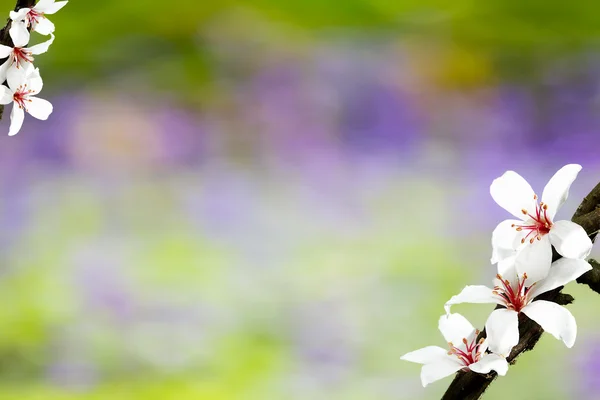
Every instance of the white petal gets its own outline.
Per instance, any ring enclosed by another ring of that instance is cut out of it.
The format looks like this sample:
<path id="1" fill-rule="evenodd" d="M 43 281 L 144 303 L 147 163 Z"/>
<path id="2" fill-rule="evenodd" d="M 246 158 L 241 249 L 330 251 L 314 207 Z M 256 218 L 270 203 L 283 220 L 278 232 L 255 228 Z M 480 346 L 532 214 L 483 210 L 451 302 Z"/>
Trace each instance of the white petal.
<path id="1" fill-rule="evenodd" d="M 549 234 L 551 242 L 556 249 L 563 257 L 583 259 L 587 257 L 591 251 L 593 244 L 591 240 L 583 228 L 579 225 L 573 222 L 565 220 L 554 222 Z"/>
<path id="2" fill-rule="evenodd" d="M 25 71 L 25 75 L 29 80 L 29 77 L 35 74 L 37 74 L 39 77 L 39 68 L 34 67 L 32 63 L 26 63 L 23 68 L 24 73 Z"/>
<path id="3" fill-rule="evenodd" d="M 3 85 L 0 85 L 0 104 L 6 105 L 11 103 L 13 100 L 13 93 L 10 89 Z"/>
<path id="4" fill-rule="evenodd" d="M 533 190 L 527 181 L 514 171 L 507 171 L 500 177 L 494 180 L 490 187 L 490 191 L 491 195 L 498 205 L 499 205 L 519 219 L 524 219 L 525 216 L 521 210 L 526 210 L 531 214 L 536 208 L 536 204 Z"/>
<path id="5" fill-rule="evenodd" d="M 513 310 L 504 309 L 496 309 L 491 313 L 485 325 L 490 352 L 508 356 L 511 350 L 519 341 L 518 320 L 518 313 Z"/>
<path id="6" fill-rule="evenodd" d="M 568 196 L 570 187 L 572 183 L 576 178 L 582 167 L 577 164 L 570 164 L 563 167 L 558 171 L 555 174 L 546 185 L 542 194 L 542 202 L 548 206 L 547 213 L 548 217 L 552 220 L 558 210 L 566 200 Z"/>
<path id="7" fill-rule="evenodd" d="M 23 68 L 17 68 L 13 65 L 13 66 L 9 67 L 7 71 L 7 77 L 6 77 L 8 85 L 14 93 L 18 87 L 26 83 L 26 70 Z"/>
<path id="8" fill-rule="evenodd" d="M 548 275 L 552 261 L 552 250 L 549 235 L 543 235 L 540 240 L 536 240 L 532 243 L 527 242 L 516 258 L 515 265 L 518 276 L 522 277 L 525 272 L 527 276 L 528 286 L 538 281 L 543 279 Z"/>
<path id="9" fill-rule="evenodd" d="M 5 58 L 9 56 L 12 52 L 13 50 L 13 48 L 8 46 L 2 45 L 0 45 L 0 58 Z"/>
<path id="10" fill-rule="evenodd" d="M 497 267 L 498 273 L 502 278 L 503 281 L 508 280 L 513 288 L 518 285 L 519 281 L 517 274 L 516 267 L 515 263 L 517 254 L 513 252 L 513 256 L 507 258 L 497 263 Z M 494 286 L 503 286 L 499 279 L 495 277 L 494 280 Z"/>
<path id="11" fill-rule="evenodd" d="M 463 303 L 477 303 L 479 304 L 483 303 L 487 303 L 504 304 L 497 297 L 492 294 L 492 289 L 482 285 L 469 285 L 464 288 L 460 293 L 454 296 L 449 300 L 445 304 L 445 309 L 447 313 L 450 313 L 450 309 L 452 305 Z"/>
<path id="12" fill-rule="evenodd" d="M 25 23 L 23 22 L 15 22 L 13 21 L 10 28 L 9 33 L 16 47 L 21 47 L 26 46 L 30 39 L 30 34 Z"/>
<path id="13" fill-rule="evenodd" d="M 584 260 L 561 258 L 552 264 L 552 266 L 547 277 L 532 287 L 530 295 L 534 298 L 541 294 L 573 281 L 586 272 L 592 269 L 591 265 Z"/>
<path id="14" fill-rule="evenodd" d="M 55 1 L 56 0 L 39 0 L 35 6 L 32 8 L 36 11 L 45 13 L 47 9 L 53 5 Z"/>
<path id="15" fill-rule="evenodd" d="M 422 364 L 428 364 L 445 357 L 447 357 L 448 350 L 437 346 L 429 346 L 410 352 L 402 356 L 401 360 Z"/>
<path id="16" fill-rule="evenodd" d="M 10 17 L 12 21 L 23 21 L 30 10 L 30 8 L 22 8 L 17 11 L 10 11 Z"/>
<path id="17" fill-rule="evenodd" d="M 26 82 L 29 90 L 31 90 L 32 95 L 36 95 L 42 90 L 43 86 L 43 82 L 41 77 L 39 73 L 39 68 L 34 68 L 36 69 L 31 68 L 25 74 L 26 78 Z"/>
<path id="18" fill-rule="evenodd" d="M 29 100 L 30 101 L 27 107 L 27 112 L 34 117 L 40 120 L 46 120 L 53 111 L 53 106 L 49 101 L 35 97 L 30 97 Z"/>
<path id="19" fill-rule="evenodd" d="M 511 256 L 520 244 L 520 237 L 523 235 L 512 225 L 518 225 L 522 224 L 522 220 L 505 220 L 498 224 L 492 234 L 492 241 L 493 253 L 491 263 L 494 264 L 505 259 L 506 258 Z"/>
<path id="20" fill-rule="evenodd" d="M 517 253 L 513 251 L 513 255 L 497 263 L 497 268 L 498 272 L 503 278 L 507 279 L 512 278 L 516 278 L 517 274 L 515 265 L 516 261 Z"/>
<path id="21" fill-rule="evenodd" d="M 443 315 L 439 318 L 438 327 L 444 337 L 446 342 L 452 342 L 455 344 L 461 343 L 463 338 L 469 338 L 474 333 L 475 329 L 469 321 L 463 316 L 457 313 L 451 313 L 453 314 Z"/>
<path id="22" fill-rule="evenodd" d="M 55 30 L 55 25 L 47 18 L 43 17 L 37 22 L 33 28 L 33 30 L 43 35 L 48 35 L 54 32 Z"/>
<path id="23" fill-rule="evenodd" d="M 50 34 L 51 38 L 46 41 L 30 47 L 29 50 L 30 50 L 32 54 L 37 55 L 47 52 L 50 46 L 53 42 L 55 38 L 54 34 Z"/>
<path id="24" fill-rule="evenodd" d="M 40 0 L 36 6 L 36 10 L 42 11 L 46 14 L 53 14 L 55 13 L 65 6 L 68 2 L 69 1 L 60 1 L 54 2 L 53 0 L 51 1 Z"/>
<path id="25" fill-rule="evenodd" d="M 7 79 L 7 72 L 9 69 L 11 65 L 11 61 L 12 60 L 8 59 L 1 65 L 0 66 L 0 81 L 3 82 Z"/>
<path id="26" fill-rule="evenodd" d="M 577 333 L 577 327 L 576 322 L 572 314 L 564 307 L 549 301 L 538 300 L 531 303 L 522 309 L 523 313 L 536 322 L 547 332 L 551 334 L 556 338 L 562 340 L 569 349 L 574 345 Z"/>
<path id="27" fill-rule="evenodd" d="M 491 263 L 493 264 L 502 262 L 509 258 L 513 257 L 515 255 L 516 251 L 512 249 L 507 249 L 501 248 L 497 247 L 499 248 L 493 248 L 492 253 Z"/>
<path id="28" fill-rule="evenodd" d="M 20 130 L 22 126 L 24 119 L 24 110 L 14 103 L 13 106 L 10 117 L 11 118 L 11 122 L 8 135 L 13 136 L 17 134 Z"/>
<path id="29" fill-rule="evenodd" d="M 507 375 L 508 367 L 508 363 L 504 357 L 500 355 L 496 354 L 487 354 L 483 353 L 479 361 L 468 366 L 473 371 L 477 373 L 486 374 L 493 370 L 497 372 L 501 376 Z"/>
<path id="30" fill-rule="evenodd" d="M 449 376 L 453 374 L 464 367 L 457 359 L 446 356 L 446 357 L 435 362 L 430 364 L 423 365 L 421 372 L 421 381 L 424 388 L 429 384 L 433 382 Z"/>

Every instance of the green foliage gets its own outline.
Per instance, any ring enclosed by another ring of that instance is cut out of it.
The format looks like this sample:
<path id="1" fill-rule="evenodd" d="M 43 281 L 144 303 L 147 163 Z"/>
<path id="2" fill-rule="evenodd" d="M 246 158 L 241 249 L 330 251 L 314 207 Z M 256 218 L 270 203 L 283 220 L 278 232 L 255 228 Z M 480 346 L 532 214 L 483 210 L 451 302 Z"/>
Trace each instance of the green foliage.
<path id="1" fill-rule="evenodd" d="M 124 76 L 133 83 L 180 89 L 186 87 L 199 88 L 213 76 L 215 67 L 211 59 L 215 50 L 205 39 L 206 30 L 223 16 L 240 9 L 248 9 L 270 22 L 299 28 L 309 37 L 319 41 L 324 32 L 339 29 L 368 33 L 376 32 L 401 41 L 407 34 L 449 40 L 454 44 L 493 57 L 505 55 L 519 55 L 514 62 L 525 62 L 544 54 L 553 54 L 593 45 L 600 31 L 596 16 L 600 13 L 600 4 L 595 2 L 530 1 L 508 0 L 475 1 L 467 0 L 446 1 L 436 0 L 349 0 L 342 3 L 337 1 L 299 0 L 286 1 L 260 0 L 249 2 L 234 0 L 215 2 L 178 1 L 175 7 L 171 2 L 136 0 L 128 1 L 106 0 L 99 6 L 96 2 L 72 1 L 69 6 L 52 17 L 57 27 L 57 38 L 52 51 L 40 58 L 45 74 L 77 85 L 92 78 L 105 80 Z M 290 47 L 295 47 L 294 39 L 282 34 L 280 41 Z M 13 4 L 6 0 L 6 10 Z"/>

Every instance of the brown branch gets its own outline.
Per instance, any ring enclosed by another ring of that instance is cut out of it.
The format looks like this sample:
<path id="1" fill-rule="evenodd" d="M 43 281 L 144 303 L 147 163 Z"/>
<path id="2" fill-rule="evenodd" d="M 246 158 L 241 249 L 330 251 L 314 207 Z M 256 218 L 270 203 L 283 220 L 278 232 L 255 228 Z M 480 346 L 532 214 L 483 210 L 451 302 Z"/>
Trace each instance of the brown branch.
<path id="1" fill-rule="evenodd" d="M 9 30 L 11 26 L 11 21 L 9 17 L 6 24 L 0 31 L 0 44 L 12 47 L 14 46 L 9 34 Z M 36 0 L 17 0 L 16 5 L 14 11 L 17 11 L 22 8 L 32 8 L 36 4 Z M 0 105 L 0 119 L 2 119 L 4 109 L 4 105 Z M 0 60 L 0 64 L 4 63 L 7 58 L 5 58 Z"/>
<path id="2" fill-rule="evenodd" d="M 577 217 L 572 219 L 574 223 L 575 222 L 582 226 L 586 231 L 590 237 L 592 241 L 594 241 L 599 229 L 600 225 L 600 207 L 596 206 L 593 210 L 586 214 Z M 594 190 L 598 189 L 600 192 L 600 188 L 597 186 Z M 597 200 L 600 201 L 600 194 Z"/>
<path id="3" fill-rule="evenodd" d="M 461 371 L 456 375 L 441 400 L 476 400 L 480 398 L 487 388 L 498 375 L 494 372 L 484 375 L 470 371 L 466 372 Z M 600 182 L 584 199 L 573 216 L 572 220 L 581 225 L 593 241 L 600 228 Z M 519 317 L 519 331 L 520 337 L 519 342 L 512 350 L 507 359 L 509 363 L 513 364 L 518 356 L 524 352 L 533 349 L 543 332 L 543 328 L 520 312 Z M 587 284 L 596 292 L 600 293 L 600 265 L 594 260 L 590 260 L 593 269 L 578 279 L 578 283 Z M 561 293 L 562 286 L 540 296 L 539 299 L 555 302 L 562 305 L 569 304 L 574 300 L 570 295 Z M 553 262 L 562 257 L 554 252 Z M 479 336 L 485 337 L 485 329 Z"/>
<path id="4" fill-rule="evenodd" d="M 593 290 L 598 293 L 600 293 L 600 265 L 597 261 L 593 259 L 589 259 L 588 261 L 592 267 L 592 269 L 581 276 L 577 279 L 578 283 L 587 285 Z"/>
<path id="5" fill-rule="evenodd" d="M 593 211 L 597 208 L 600 203 L 600 182 L 587 196 L 586 195 L 579 206 L 573 216 L 573 221 L 581 216 L 589 213 Z"/>

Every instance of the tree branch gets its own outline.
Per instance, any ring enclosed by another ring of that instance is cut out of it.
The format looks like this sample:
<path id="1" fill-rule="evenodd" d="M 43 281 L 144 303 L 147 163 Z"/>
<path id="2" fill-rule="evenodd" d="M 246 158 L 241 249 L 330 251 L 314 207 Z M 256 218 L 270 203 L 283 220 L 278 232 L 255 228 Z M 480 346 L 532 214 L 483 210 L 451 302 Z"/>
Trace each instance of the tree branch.
<path id="1" fill-rule="evenodd" d="M 597 208 L 600 203 L 600 183 L 598 183 L 594 189 L 586 196 L 584 198 L 579 206 L 573 216 L 573 220 L 578 218 L 593 211 Z"/>
<path id="2" fill-rule="evenodd" d="M 0 31 L 0 44 L 8 46 L 13 48 L 14 45 L 11 38 L 10 39 L 9 30 L 12 22 L 9 17 L 5 26 Z M 17 11 L 22 8 L 32 8 L 36 4 L 36 0 L 17 0 L 16 5 L 14 11 Z M 4 105 L 0 105 L 0 119 L 2 119 L 4 109 Z M 0 60 L 0 64 L 4 63 L 7 58 L 5 58 Z"/>
<path id="3" fill-rule="evenodd" d="M 577 279 L 578 283 L 582 284 L 586 284 L 593 290 L 598 293 L 600 293 L 600 265 L 597 261 L 593 259 L 589 259 L 588 261 L 592 267 L 592 269 L 581 276 Z"/>
<path id="4" fill-rule="evenodd" d="M 575 216 L 572 220 L 582 226 L 586 231 L 590 237 L 593 242 L 597 235 L 600 228 L 600 206 L 596 206 L 592 211 L 586 214 L 579 216 L 576 219 Z M 600 196 L 597 200 L 600 201 Z"/>
<path id="5" fill-rule="evenodd" d="M 478 400 L 497 375 L 495 372 L 485 375 L 479 374 L 471 371 L 465 372 L 460 371 L 455 377 L 443 396 L 441 400 Z M 593 241 L 600 229 L 600 182 L 582 201 L 573 216 L 572 221 L 581 225 Z M 518 356 L 523 352 L 533 349 L 543 332 L 542 328 L 524 314 L 519 313 L 519 331 L 520 337 L 519 342 L 512 350 L 507 359 L 509 363 L 513 364 Z M 589 260 L 593 269 L 580 277 L 576 282 L 589 285 L 592 290 L 600 293 L 600 264 L 594 260 Z M 562 305 L 569 304 L 574 300 L 570 295 L 561 293 L 562 286 L 540 296 L 539 299 L 555 302 Z M 554 252 L 553 262 L 562 257 Z M 485 337 L 485 329 L 479 336 Z"/>

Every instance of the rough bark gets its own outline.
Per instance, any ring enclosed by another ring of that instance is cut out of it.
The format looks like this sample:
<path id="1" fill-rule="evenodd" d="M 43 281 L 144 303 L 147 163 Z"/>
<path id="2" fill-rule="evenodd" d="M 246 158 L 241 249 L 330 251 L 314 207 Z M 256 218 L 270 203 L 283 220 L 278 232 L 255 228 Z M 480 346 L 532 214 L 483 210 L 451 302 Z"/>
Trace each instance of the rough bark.
<path id="1" fill-rule="evenodd" d="M 587 272 L 577 279 L 577 282 L 581 284 L 585 284 L 589 286 L 593 290 L 598 293 L 600 293 L 600 265 L 595 259 L 591 259 L 587 261 L 589 262 L 593 269 Z"/>

